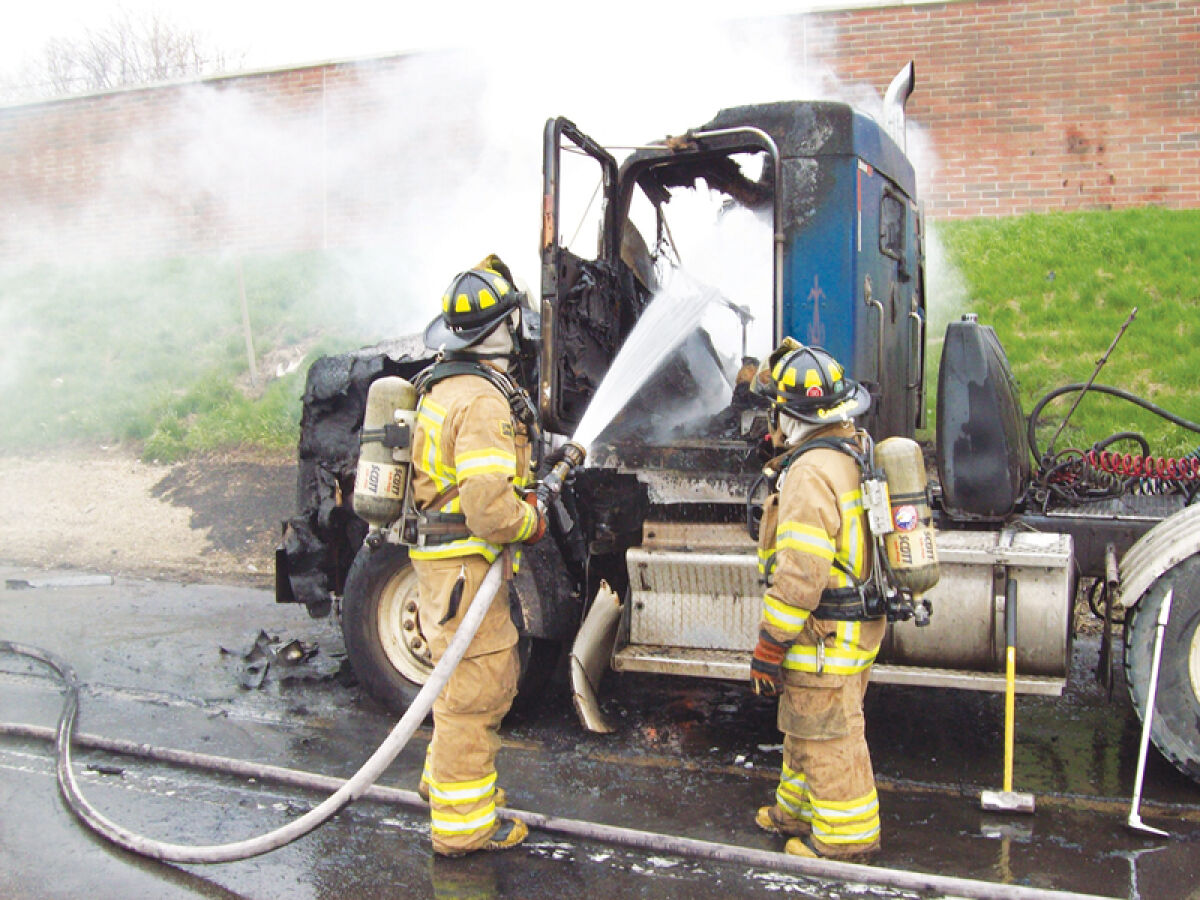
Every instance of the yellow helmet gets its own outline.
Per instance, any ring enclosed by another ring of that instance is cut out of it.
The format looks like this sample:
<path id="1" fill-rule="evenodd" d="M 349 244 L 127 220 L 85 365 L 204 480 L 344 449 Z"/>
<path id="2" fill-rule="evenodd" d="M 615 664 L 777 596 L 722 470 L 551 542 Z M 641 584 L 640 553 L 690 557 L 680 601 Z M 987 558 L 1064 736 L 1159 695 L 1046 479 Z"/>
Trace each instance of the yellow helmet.
<path id="1" fill-rule="evenodd" d="M 508 267 L 496 255 L 491 255 L 475 267 L 456 275 L 446 290 L 442 299 L 442 311 L 427 327 L 424 338 L 426 346 L 432 349 L 457 350 L 472 346 L 485 338 L 494 331 L 512 310 L 520 307 L 523 296 L 514 286 Z"/>
<path id="2" fill-rule="evenodd" d="M 767 396 L 779 411 L 809 424 L 823 424 L 852 419 L 867 411 L 871 403 L 870 394 L 862 385 L 845 375 L 843 367 L 823 348 L 803 346 L 789 337 L 768 359 L 769 373 L 761 370 L 755 388 Z"/>

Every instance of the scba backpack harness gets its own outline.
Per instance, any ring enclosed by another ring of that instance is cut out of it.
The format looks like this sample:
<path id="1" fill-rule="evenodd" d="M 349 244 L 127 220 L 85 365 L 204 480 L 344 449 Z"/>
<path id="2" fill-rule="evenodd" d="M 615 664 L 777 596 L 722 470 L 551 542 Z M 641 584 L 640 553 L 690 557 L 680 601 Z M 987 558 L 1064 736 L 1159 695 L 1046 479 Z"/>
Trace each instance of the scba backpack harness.
<path id="1" fill-rule="evenodd" d="M 878 450 L 884 452 L 884 465 L 876 465 L 876 448 L 868 435 L 859 431 L 865 450 L 856 439 L 824 437 L 809 440 L 770 461 L 752 486 L 747 497 L 747 529 L 754 540 L 774 535 L 778 519 L 779 489 L 789 467 L 805 453 L 825 447 L 852 457 L 859 469 L 863 505 L 874 549 L 872 568 L 866 580 L 859 577 L 836 555 L 831 564 L 851 582 L 851 587 L 825 589 L 813 614 L 819 618 L 840 621 L 860 621 L 885 617 L 890 621 L 914 619 L 918 626 L 928 624 L 932 606 L 922 594 L 937 582 L 938 570 L 931 517 L 925 494 L 925 477 L 918 444 L 905 438 L 890 438 L 880 444 Z M 760 506 L 754 500 L 765 486 L 767 498 Z M 889 490 L 889 480 L 906 488 L 893 494 Z M 771 573 L 765 565 L 761 574 L 765 584 L 770 582 Z"/>

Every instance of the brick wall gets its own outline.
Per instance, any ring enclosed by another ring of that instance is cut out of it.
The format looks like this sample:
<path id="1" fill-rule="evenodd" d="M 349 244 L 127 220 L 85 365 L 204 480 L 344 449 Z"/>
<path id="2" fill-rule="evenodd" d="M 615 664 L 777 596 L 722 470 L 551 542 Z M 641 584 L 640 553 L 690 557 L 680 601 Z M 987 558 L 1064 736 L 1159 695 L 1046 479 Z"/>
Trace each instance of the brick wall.
<path id="1" fill-rule="evenodd" d="M 934 217 L 1005 215 L 1033 211 L 1123 207 L 1156 204 L 1174 208 L 1200 207 L 1200 4 L 1191 0 L 1152 2 L 1104 2 L 1100 0 L 985 0 L 913 6 L 897 6 L 830 14 L 822 18 L 836 29 L 838 40 L 829 64 L 843 77 L 881 83 L 907 59 L 915 59 L 918 87 L 909 104 L 910 118 L 930 131 L 939 161 L 927 191 L 927 212 Z"/>
<path id="2" fill-rule="evenodd" d="M 167 255 L 180 252 L 277 251 L 335 246 L 365 246 L 403 229 L 410 212 L 402 199 L 434 189 L 440 177 L 473 164 L 469 144 L 452 138 L 475 113 L 470 97 L 460 97 L 432 127 L 447 140 L 428 143 L 404 125 L 403 57 L 358 63 L 332 64 L 160 87 L 124 91 L 0 109 L 0 260 L 55 256 L 73 259 L 119 255 Z"/>
<path id="3" fill-rule="evenodd" d="M 478 211 L 487 211 L 489 183 L 471 184 L 485 154 L 472 131 L 490 116 L 476 73 L 425 55 L 321 65 L 0 109 L 0 259 L 269 250 L 378 244 L 425 229 L 469 228 L 469 215 L 438 200 L 456 189 L 473 189 Z M 785 20 L 782 30 L 796 63 L 824 62 L 842 81 L 883 87 L 909 58 L 916 63 L 917 88 L 908 106 L 910 119 L 937 154 L 920 172 L 927 213 L 938 218 L 1158 204 L 1174 208 L 1200 207 L 1200 0 L 1123 3 L 1088 0 L 958 0 L 829 12 Z"/>

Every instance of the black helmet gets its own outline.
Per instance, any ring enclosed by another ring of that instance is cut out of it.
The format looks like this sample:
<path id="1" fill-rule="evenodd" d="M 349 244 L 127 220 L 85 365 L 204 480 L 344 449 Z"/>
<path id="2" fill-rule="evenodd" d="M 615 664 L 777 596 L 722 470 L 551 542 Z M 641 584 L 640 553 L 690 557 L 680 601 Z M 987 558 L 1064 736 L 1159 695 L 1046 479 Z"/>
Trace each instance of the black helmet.
<path id="1" fill-rule="evenodd" d="M 424 343 L 431 349 L 459 350 L 476 344 L 494 331 L 512 310 L 520 307 L 522 296 L 515 288 L 508 267 L 496 256 L 492 254 L 475 267 L 455 276 L 442 298 L 442 312 L 430 323 L 425 332 Z"/>
<path id="2" fill-rule="evenodd" d="M 761 372 L 756 384 L 757 389 L 768 396 L 780 410 L 805 423 L 824 424 L 852 419 L 867 411 L 871 403 L 870 394 L 863 386 L 846 376 L 842 367 L 827 351 L 818 347 L 807 347 L 787 338 L 769 360 L 770 373 Z"/>

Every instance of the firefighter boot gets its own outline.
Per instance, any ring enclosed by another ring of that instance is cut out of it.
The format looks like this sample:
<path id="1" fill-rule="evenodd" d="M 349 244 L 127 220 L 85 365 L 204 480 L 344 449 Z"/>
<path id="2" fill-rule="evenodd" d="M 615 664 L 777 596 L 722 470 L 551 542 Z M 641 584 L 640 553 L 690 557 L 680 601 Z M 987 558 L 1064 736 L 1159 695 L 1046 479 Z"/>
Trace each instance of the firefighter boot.
<path id="1" fill-rule="evenodd" d="M 767 832 L 796 837 L 806 836 L 812 832 L 810 824 L 781 812 L 777 805 L 759 807 L 755 819 L 756 825 Z"/>
<path id="2" fill-rule="evenodd" d="M 837 854 L 826 852 L 816 846 L 810 834 L 802 837 L 794 837 L 788 840 L 785 846 L 785 853 L 805 858 L 822 859 L 833 859 L 847 861 L 856 860 L 867 857 L 879 849 L 880 844 L 878 840 L 871 844 L 847 853 L 841 853 Z"/>
<path id="3" fill-rule="evenodd" d="M 500 818 L 498 827 L 481 849 L 489 851 L 505 850 L 516 846 L 524 841 L 529 834 L 529 830 L 525 823 L 517 819 Z"/>

